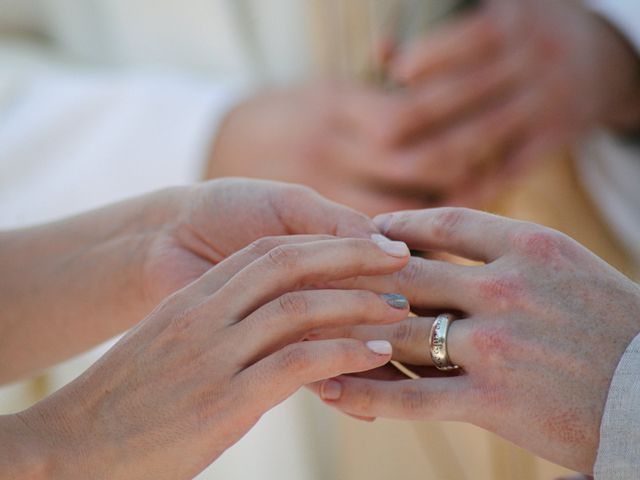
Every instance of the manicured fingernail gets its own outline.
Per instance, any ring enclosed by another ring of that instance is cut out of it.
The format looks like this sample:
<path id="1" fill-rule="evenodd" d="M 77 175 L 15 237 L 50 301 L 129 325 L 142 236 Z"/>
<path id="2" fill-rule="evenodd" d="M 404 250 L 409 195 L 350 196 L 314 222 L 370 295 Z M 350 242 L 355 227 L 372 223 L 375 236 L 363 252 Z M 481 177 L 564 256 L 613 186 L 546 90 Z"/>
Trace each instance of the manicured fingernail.
<path id="1" fill-rule="evenodd" d="M 382 294 L 381 297 L 387 304 L 396 309 L 404 310 L 409 307 L 409 303 L 407 298 L 402 295 L 398 294 Z"/>
<path id="2" fill-rule="evenodd" d="M 393 241 L 382 235 L 378 234 L 373 234 L 371 238 L 383 251 L 392 256 L 400 258 L 405 257 L 410 255 L 410 251 L 407 245 L 403 242 L 397 241 Z"/>
<path id="3" fill-rule="evenodd" d="M 388 232 L 392 222 L 393 218 L 393 214 L 384 214 L 374 217 L 373 221 L 377 228 L 384 234 Z"/>
<path id="4" fill-rule="evenodd" d="M 342 387 L 341 383 L 335 380 L 327 380 L 321 387 L 320 391 L 320 395 L 323 400 L 335 401 L 340 399 L 342 392 Z"/>
<path id="5" fill-rule="evenodd" d="M 380 355 L 390 355 L 392 352 L 392 345 L 387 341 L 370 341 L 366 343 L 367 347 L 373 352 Z"/>

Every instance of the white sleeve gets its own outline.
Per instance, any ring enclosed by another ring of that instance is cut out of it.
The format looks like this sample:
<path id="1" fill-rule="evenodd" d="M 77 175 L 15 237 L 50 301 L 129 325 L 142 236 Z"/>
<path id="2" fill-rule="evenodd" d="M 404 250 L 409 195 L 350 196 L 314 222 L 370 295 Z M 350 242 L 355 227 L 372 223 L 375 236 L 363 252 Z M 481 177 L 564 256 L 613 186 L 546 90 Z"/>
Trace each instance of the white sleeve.
<path id="1" fill-rule="evenodd" d="M 580 153 L 577 164 L 579 173 L 583 182 L 611 229 L 634 259 L 636 264 L 640 269 L 640 187 L 640 143 L 635 140 L 631 141 L 602 131 L 590 139 Z M 589 0 L 587 3 L 591 9 L 604 17 L 617 28 L 640 54 L 640 3 L 636 0 Z"/>
<path id="2" fill-rule="evenodd" d="M 229 86 L 198 80 L 183 73 L 152 72 L 142 73 L 112 73 L 76 68 L 42 53 L 41 49 L 3 43 L 0 49 L 0 203 L 0 228 L 16 227 L 70 214 L 129 196 L 175 184 L 183 184 L 201 179 L 206 159 L 219 121 L 238 99 L 239 91 Z"/>
<path id="3" fill-rule="evenodd" d="M 637 268 L 640 264 L 640 144 L 632 143 L 606 133 L 599 133 L 587 141 L 578 156 L 577 168 L 581 181 L 591 196 L 605 221 L 634 261 Z"/>
<path id="4" fill-rule="evenodd" d="M 636 0 L 588 0 L 587 3 L 590 9 L 600 14 L 612 23 L 636 48 L 640 50 L 640 3 Z"/>
<path id="5" fill-rule="evenodd" d="M 640 466 L 640 335 L 638 335 L 627 348 L 616 369 L 607 398 L 600 430 L 600 443 L 595 468 L 595 479 L 600 480 L 637 480 Z"/>

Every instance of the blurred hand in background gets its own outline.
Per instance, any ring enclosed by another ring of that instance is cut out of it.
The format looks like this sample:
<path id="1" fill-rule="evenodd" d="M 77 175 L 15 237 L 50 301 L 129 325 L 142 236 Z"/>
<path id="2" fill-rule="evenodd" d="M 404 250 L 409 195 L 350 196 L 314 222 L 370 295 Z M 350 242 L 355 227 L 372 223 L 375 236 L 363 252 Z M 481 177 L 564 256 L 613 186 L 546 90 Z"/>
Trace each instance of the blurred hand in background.
<path id="1" fill-rule="evenodd" d="M 392 48 L 387 61 L 391 89 L 380 86 L 320 84 L 261 94 L 244 102 L 229 113 L 216 141 L 209 172 L 211 176 L 236 175 L 283 180 L 307 184 L 331 198 L 371 214 L 394 210 L 448 204 L 480 206 L 504 189 L 506 181 L 543 156 L 573 145 L 598 124 L 622 130 L 634 128 L 640 121 L 637 74 L 640 62 L 621 34 L 579 2 L 513 0 L 490 0 L 444 23 L 407 46 Z"/>
<path id="2" fill-rule="evenodd" d="M 400 94 L 413 99 L 388 118 L 384 129 L 388 145 L 428 144 L 427 153 L 413 159 L 414 176 L 427 188 L 434 183 L 434 177 L 441 178 L 448 186 L 445 192 L 452 203 L 475 205 L 499 192 L 505 181 L 542 156 L 572 146 L 597 125 L 624 131 L 634 129 L 640 122 L 640 90 L 638 57 L 623 36 L 602 18 L 589 10 L 584 3 L 546 0 L 487 0 L 479 7 L 445 24 L 397 52 L 390 61 L 390 75 L 394 82 L 405 87 Z"/>

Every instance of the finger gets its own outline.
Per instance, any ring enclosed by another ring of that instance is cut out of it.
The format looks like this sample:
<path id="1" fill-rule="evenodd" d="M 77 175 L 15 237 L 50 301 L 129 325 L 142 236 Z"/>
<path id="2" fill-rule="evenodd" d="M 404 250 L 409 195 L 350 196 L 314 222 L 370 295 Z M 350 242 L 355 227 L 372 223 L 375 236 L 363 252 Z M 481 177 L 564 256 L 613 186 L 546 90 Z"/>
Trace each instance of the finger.
<path id="1" fill-rule="evenodd" d="M 379 295 L 368 291 L 358 290 L 311 290 L 305 291 L 289 292 L 263 306 L 233 327 L 238 338 L 243 340 L 242 356 L 247 365 L 289 344 L 308 338 L 308 334 L 311 330 L 335 327 L 342 325 L 371 324 L 380 324 L 400 321 L 409 314 L 409 303 L 404 296 L 393 294 Z"/>
<path id="2" fill-rule="evenodd" d="M 402 148 L 385 150 L 348 139 L 335 142 L 338 156 L 345 159 L 343 165 L 351 174 L 351 190 L 356 191 L 353 182 L 361 182 L 363 187 L 379 191 L 378 198 L 388 194 L 403 202 L 406 208 L 422 208 L 439 204 L 442 200 L 438 192 L 447 192 L 455 197 L 469 196 L 491 180 L 491 174 L 497 173 L 518 143 L 523 138 L 538 107 L 538 96 L 525 91 L 493 103 L 467 120 L 434 136 L 429 136 Z"/>
<path id="3" fill-rule="evenodd" d="M 433 420 L 462 421 L 467 418 L 467 411 L 472 408 L 471 401 L 473 397 L 468 377 L 464 376 L 410 380 L 386 381 L 366 379 L 348 376 L 327 380 L 320 388 L 321 393 L 330 392 L 330 396 L 324 395 L 323 400 L 333 406 L 353 415 L 411 420 Z"/>
<path id="4" fill-rule="evenodd" d="M 388 145 L 406 144 L 436 129 L 442 129 L 459 123 L 467 117 L 486 108 L 499 100 L 509 96 L 528 78 L 530 67 L 530 48 L 516 48 L 509 54 L 474 70 L 431 80 L 404 92 L 404 102 L 397 102 L 395 110 L 391 110 L 380 127 L 385 129 Z"/>
<path id="5" fill-rule="evenodd" d="M 288 235 L 284 236 L 264 237 L 257 240 L 248 246 L 228 257 L 217 265 L 208 273 L 206 282 L 196 282 L 192 288 L 199 290 L 203 295 L 207 295 L 214 291 L 216 291 L 224 285 L 235 275 L 244 268 L 276 247 L 283 245 L 308 243 L 323 240 L 329 240 L 337 238 L 329 235 Z"/>
<path id="6" fill-rule="evenodd" d="M 372 240 L 356 239 L 339 239 L 292 245 L 279 246 L 269 252 L 243 269 L 215 294 L 212 300 L 219 302 L 219 306 L 234 323 L 242 319 L 262 305 L 288 292 L 335 280 L 340 280 L 361 275 L 380 275 L 392 273 L 402 268 L 409 260 L 409 251 L 404 243 L 389 241 L 378 235 L 378 243 Z"/>
<path id="7" fill-rule="evenodd" d="M 336 328 L 315 330 L 309 338 L 314 340 L 325 338 L 353 338 L 364 341 L 375 340 L 385 340 L 391 343 L 393 347 L 393 360 L 417 366 L 433 366 L 430 354 L 430 334 L 434 319 L 421 317 L 411 317 L 401 321 L 387 325 L 346 325 Z M 451 323 L 448 331 L 447 346 L 449 356 L 452 362 L 463 367 L 472 363 L 473 340 L 473 321 L 461 319 Z"/>
<path id="8" fill-rule="evenodd" d="M 411 248 L 423 251 L 442 251 L 474 260 L 490 262 L 504 255 L 509 249 L 510 235 L 521 222 L 478 211 L 460 208 L 439 208 L 428 210 L 400 212 L 376 217 L 374 221 L 388 237 L 405 241 Z"/>
<path id="9" fill-rule="evenodd" d="M 253 410 L 259 415 L 281 402 L 303 386 L 346 373 L 369 370 L 379 367 L 388 362 L 391 356 L 391 346 L 385 342 L 373 342 L 366 344 L 357 340 L 341 339 L 337 340 L 314 341 L 292 344 L 265 358 L 236 375 L 234 382 L 239 391 L 244 393 Z"/>
<path id="10" fill-rule="evenodd" d="M 441 198 L 430 185 L 439 183 L 431 180 L 432 175 L 418 175 L 413 165 L 409 165 L 403 156 L 404 152 L 394 149 L 389 149 L 376 144 L 369 139 L 356 138 L 337 135 L 331 139 L 333 156 L 339 163 L 344 175 L 343 179 L 337 179 L 333 187 L 340 192 L 341 201 L 348 201 L 350 205 L 358 205 L 359 210 L 376 214 L 388 211 L 394 211 L 432 206 Z"/>
<path id="11" fill-rule="evenodd" d="M 292 186 L 285 191 L 277 191 L 268 199 L 285 231 L 276 233 L 297 234 L 328 234 L 340 237 L 346 237 L 367 238 L 378 231 L 368 217 L 356 211 L 327 199 L 312 190 L 305 187 Z"/>
<path id="12" fill-rule="evenodd" d="M 413 311 L 450 311 L 475 312 L 482 304 L 483 300 L 468 294 L 476 288 L 476 280 L 482 273 L 477 266 L 470 266 L 454 264 L 446 261 L 432 260 L 412 256 L 407 265 L 397 273 L 383 276 L 350 278 L 346 280 L 327 283 L 324 287 L 368 290 L 378 293 L 383 293 L 391 291 L 400 291 L 408 299 Z"/>
<path id="13" fill-rule="evenodd" d="M 391 64 L 390 70 L 393 79 L 400 84 L 415 84 L 427 77 L 450 71 L 462 70 L 471 65 L 483 63 L 494 57 L 508 46 L 514 27 L 510 28 L 518 11 L 511 5 L 498 5 L 494 2 L 487 2 L 485 6 L 474 12 L 455 19 L 401 51 Z M 508 4 L 516 2 L 501 2 Z"/>
<path id="14" fill-rule="evenodd" d="M 392 361 L 382 366 L 374 369 L 358 372 L 354 372 L 347 374 L 350 376 L 354 376 L 360 378 L 364 378 L 376 380 L 390 381 L 407 380 L 407 375 L 403 373 L 395 366 L 393 361 Z M 319 398 L 327 398 L 331 395 L 326 391 L 325 387 L 329 387 L 333 385 L 330 381 L 327 383 L 325 379 L 305 386 Z"/>

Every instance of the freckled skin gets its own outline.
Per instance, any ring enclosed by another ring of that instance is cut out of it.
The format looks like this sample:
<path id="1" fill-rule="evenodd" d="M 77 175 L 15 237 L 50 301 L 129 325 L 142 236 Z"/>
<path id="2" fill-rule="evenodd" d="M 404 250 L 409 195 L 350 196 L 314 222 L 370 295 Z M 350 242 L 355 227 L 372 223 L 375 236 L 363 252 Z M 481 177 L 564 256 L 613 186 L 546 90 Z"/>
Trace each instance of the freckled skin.
<path id="1" fill-rule="evenodd" d="M 600 426 L 610 383 L 620 359 L 629 344 L 640 331 L 640 288 L 569 237 L 545 228 L 464 209 L 436 209 L 393 214 L 385 235 L 396 240 L 406 240 L 414 250 L 423 245 L 429 250 L 488 259 L 485 265 L 469 267 L 451 265 L 449 269 L 421 258 L 422 265 L 412 267 L 413 274 L 396 276 L 394 284 L 410 301 L 413 310 L 423 310 L 442 305 L 442 296 L 451 291 L 465 293 L 454 297 L 446 296 L 447 311 L 460 311 L 460 318 L 450 325 L 449 349 L 454 361 L 463 367 L 462 374 L 443 381 L 426 371 L 424 378 L 416 380 L 412 391 L 398 389 L 395 395 L 390 386 L 366 384 L 364 379 L 344 379 L 342 398 L 333 404 L 351 414 L 412 419 L 461 420 L 481 426 L 548 460 L 581 472 L 592 473 L 599 442 Z M 393 343 L 402 338 L 402 348 L 393 351 L 397 360 L 422 358 L 422 366 L 431 365 L 425 351 L 424 328 L 409 328 L 401 323 L 388 328 L 386 338 Z M 440 272 L 436 283 L 429 270 L 435 268 Z M 433 318 L 407 320 L 430 324 Z M 368 335 L 360 327 L 353 336 Z"/>

